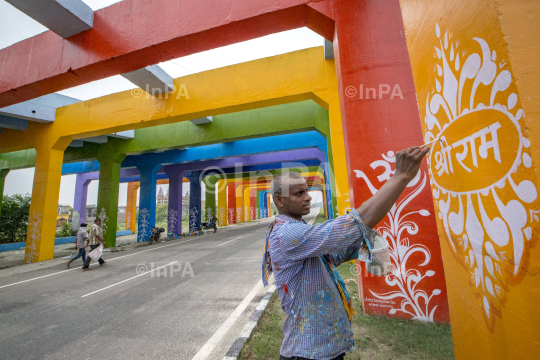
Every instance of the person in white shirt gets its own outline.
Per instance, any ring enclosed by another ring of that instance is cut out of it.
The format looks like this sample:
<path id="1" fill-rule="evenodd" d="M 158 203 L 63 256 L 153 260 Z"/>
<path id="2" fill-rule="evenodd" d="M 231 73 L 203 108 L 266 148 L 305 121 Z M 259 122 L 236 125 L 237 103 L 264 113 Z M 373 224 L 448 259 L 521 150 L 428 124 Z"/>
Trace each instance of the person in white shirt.
<path id="1" fill-rule="evenodd" d="M 96 218 L 94 223 L 90 231 L 88 245 L 90 245 L 90 252 L 97 248 L 100 244 L 104 245 L 103 236 L 103 232 L 100 226 L 101 224 L 101 219 Z M 89 266 L 91 259 L 89 255 L 85 260 L 83 267 L 82 266 L 83 271 L 92 270 Z M 100 267 L 107 263 L 100 256 L 99 260 Z"/>

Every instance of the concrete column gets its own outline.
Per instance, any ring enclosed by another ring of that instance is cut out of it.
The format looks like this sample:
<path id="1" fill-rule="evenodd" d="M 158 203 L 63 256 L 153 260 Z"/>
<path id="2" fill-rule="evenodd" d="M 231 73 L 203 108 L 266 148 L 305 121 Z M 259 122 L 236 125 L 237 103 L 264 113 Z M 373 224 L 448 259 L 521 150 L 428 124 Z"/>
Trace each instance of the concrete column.
<path id="1" fill-rule="evenodd" d="M 228 225 L 228 217 L 227 194 L 227 188 L 225 179 L 221 179 L 217 182 L 218 200 L 218 220 L 220 226 L 224 226 Z"/>
<path id="2" fill-rule="evenodd" d="M 5 182 L 5 179 L 10 170 L 8 169 L 1 169 L 0 172 L 0 214 L 1 216 L 1 211 L 3 198 L 3 194 Z"/>
<path id="3" fill-rule="evenodd" d="M 189 222 L 189 231 L 194 232 L 200 230 L 201 224 L 201 191 L 202 191 L 200 175 L 201 175 L 201 171 L 192 171 L 187 177 L 190 182 L 190 199 Z"/>
<path id="4" fill-rule="evenodd" d="M 183 212 L 182 203 L 182 190 L 184 171 L 175 166 L 165 166 L 165 172 L 169 178 L 169 191 L 168 214 L 168 233 L 177 234 L 182 234 L 182 210 Z"/>
<path id="5" fill-rule="evenodd" d="M 272 212 L 271 203 L 271 193 L 268 193 L 267 196 L 267 210 L 269 215 L 267 216 L 271 217 L 274 216 Z"/>
<path id="6" fill-rule="evenodd" d="M 93 180 L 89 178 L 95 176 L 90 173 L 79 173 L 76 175 L 75 192 L 73 209 L 72 226 L 72 230 L 77 230 L 82 222 L 86 222 L 86 208 L 87 202 L 88 186 Z"/>
<path id="7" fill-rule="evenodd" d="M 234 182 L 232 182 L 227 185 L 227 196 L 228 220 L 228 224 L 235 224 L 237 221 L 236 208 L 236 195 L 235 191 L 236 187 Z"/>
<path id="8" fill-rule="evenodd" d="M 260 189 L 258 189 L 255 193 L 255 201 L 256 217 L 257 219 L 261 219 L 264 217 L 264 213 L 261 205 L 262 204 L 261 199 L 261 195 L 264 190 Z"/>
<path id="9" fill-rule="evenodd" d="M 206 176 L 203 180 L 205 184 L 205 197 L 206 221 L 210 220 L 214 214 L 218 215 L 217 210 L 215 198 L 216 192 L 216 184 L 219 178 L 214 175 L 209 175 L 211 176 Z"/>
<path id="10" fill-rule="evenodd" d="M 103 158 L 98 158 L 100 165 L 99 186 L 98 190 L 97 213 L 97 217 L 101 219 L 101 227 L 103 231 L 103 239 L 107 248 L 116 246 L 116 239 L 118 204 L 121 164 L 126 156 L 125 154 L 118 154 L 111 156 L 107 156 Z"/>
<path id="11" fill-rule="evenodd" d="M 335 9 L 334 15 L 336 23 L 334 45 L 338 82 L 340 91 L 340 101 L 350 189 L 351 207 L 357 207 L 373 195 L 373 188 L 380 189 L 386 179 L 381 176 L 380 163 L 391 169 L 394 165 L 383 157 L 392 155 L 398 150 L 423 143 L 422 124 L 424 117 L 419 115 L 419 108 L 425 108 L 424 99 L 417 97 L 416 89 L 428 88 L 424 83 L 415 88 L 411 63 L 403 23 L 403 15 L 400 1 L 394 0 L 362 1 L 344 0 Z M 406 189 L 403 196 L 413 196 L 409 206 L 382 220 L 380 225 L 398 223 L 399 218 L 410 211 L 423 209 L 422 214 L 412 213 L 405 220 L 415 224 L 415 231 L 407 234 L 407 246 L 421 248 L 430 254 L 429 265 L 423 268 L 407 263 L 408 270 L 424 275 L 428 268 L 432 275 L 429 281 L 422 281 L 417 288 L 427 294 L 440 294 L 429 298 L 429 304 L 413 305 L 410 313 L 416 313 L 415 318 L 428 318 L 436 322 L 449 322 L 448 303 L 446 298 L 445 273 L 441 256 L 441 245 L 448 247 L 445 241 L 435 241 L 443 232 L 437 230 L 436 221 L 440 212 L 434 209 L 432 192 L 429 186 L 425 186 L 412 195 L 413 187 Z M 381 307 L 375 302 L 366 301 L 369 294 L 384 294 L 400 291 L 398 287 L 387 283 L 385 277 L 367 276 L 363 270 L 357 278 L 367 297 L 363 301 L 363 308 L 366 314 L 405 318 L 403 311 Z M 405 235 L 405 230 L 385 235 L 394 251 Z M 380 89 L 382 84 L 387 84 L 392 89 L 399 85 L 399 96 L 383 95 Z M 466 283 L 454 282 L 457 286 L 451 291 L 462 294 L 468 290 Z M 367 100 L 368 88 L 375 88 L 378 96 L 378 100 Z M 413 71 L 426 70 L 435 63 L 423 63 Z M 433 53 L 433 46 L 440 45 L 438 39 L 425 48 Z M 435 24 L 428 22 L 431 35 L 435 39 Z M 401 259 L 393 259 L 397 268 L 406 266 Z M 421 168 L 421 176 L 428 176 L 425 160 Z M 463 33 L 463 28 L 449 28 L 454 34 Z M 466 308 L 483 306 L 481 302 L 471 303 Z M 357 91 L 356 96 L 346 96 L 350 90 Z M 361 171 L 364 177 L 357 179 L 355 171 Z M 421 38 L 418 43 L 428 43 L 427 38 Z M 437 15 L 436 22 L 440 21 L 442 12 Z M 459 329 L 472 333 L 469 328 Z M 493 28 L 490 35 L 497 33 Z M 462 312 L 462 319 L 468 313 Z M 460 36 L 460 42 L 464 42 L 464 38 Z M 467 209 L 467 219 L 471 212 Z M 447 24 L 454 24 L 449 19 Z"/>
<path id="12" fill-rule="evenodd" d="M 245 222 L 245 212 L 244 208 L 245 206 L 244 201 L 243 190 L 245 186 L 241 182 L 237 182 L 236 185 L 236 215 L 237 223 Z"/>
<path id="13" fill-rule="evenodd" d="M 155 226 L 156 198 L 157 174 L 158 170 L 161 168 L 161 164 L 142 164 L 136 166 L 140 172 L 140 192 L 139 209 L 137 242 L 147 242 L 151 232 L 151 226 Z"/>
<path id="14" fill-rule="evenodd" d="M 253 189 L 253 188 L 249 190 L 250 219 L 251 221 L 255 220 L 258 218 L 257 215 L 257 210 L 258 208 L 256 202 L 256 197 L 257 189 Z"/>
<path id="15" fill-rule="evenodd" d="M 260 194 L 260 206 L 261 216 L 262 218 L 266 218 L 270 215 L 268 214 L 267 197 L 268 191 L 266 190 L 262 190 Z"/>
<path id="16" fill-rule="evenodd" d="M 126 216 L 126 230 L 132 230 L 132 234 L 136 228 L 136 209 L 137 195 L 137 191 L 140 186 L 140 182 L 129 182 L 127 188 Z"/>
<path id="17" fill-rule="evenodd" d="M 53 259 L 58 201 L 64 151 L 70 143 L 71 139 L 58 139 L 51 148 L 50 143 L 40 143 L 40 139 L 36 139 L 35 147 L 37 152 L 35 166 L 31 204 L 29 214 L 25 255 L 25 263 L 31 263 Z"/>
<path id="18" fill-rule="evenodd" d="M 334 204 L 334 213 L 336 216 L 343 215 L 351 208 L 349 197 L 349 186 L 347 170 L 347 161 L 346 157 L 344 139 L 339 98 L 339 92 L 337 84 L 337 78 L 333 76 L 336 72 L 334 59 L 325 61 L 325 66 L 329 75 L 327 78 L 333 79 L 328 91 L 329 95 L 329 120 L 331 139 L 331 145 L 333 161 L 332 174 L 335 179 L 334 198 L 336 201 Z"/>

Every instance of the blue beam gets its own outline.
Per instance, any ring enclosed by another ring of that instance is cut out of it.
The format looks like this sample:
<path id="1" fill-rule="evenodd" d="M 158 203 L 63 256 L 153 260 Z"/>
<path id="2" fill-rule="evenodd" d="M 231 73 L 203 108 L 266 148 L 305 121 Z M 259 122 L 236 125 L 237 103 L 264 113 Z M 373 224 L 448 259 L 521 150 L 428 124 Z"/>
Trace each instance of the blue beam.
<path id="1" fill-rule="evenodd" d="M 260 138 L 243 140 L 225 143 L 195 147 L 181 150 L 172 150 L 159 153 L 151 153 L 127 156 L 122 164 L 122 168 L 133 168 L 142 163 L 147 162 L 167 164 L 173 164 L 211 159 L 215 159 L 263 153 L 268 153 L 305 148 L 319 148 L 327 156 L 327 142 L 325 137 L 316 131 L 310 131 L 297 133 L 272 136 Z M 63 164 L 62 171 L 63 175 L 73 174 L 77 173 L 99 171 L 99 161 L 85 161 L 83 162 L 71 163 Z"/>

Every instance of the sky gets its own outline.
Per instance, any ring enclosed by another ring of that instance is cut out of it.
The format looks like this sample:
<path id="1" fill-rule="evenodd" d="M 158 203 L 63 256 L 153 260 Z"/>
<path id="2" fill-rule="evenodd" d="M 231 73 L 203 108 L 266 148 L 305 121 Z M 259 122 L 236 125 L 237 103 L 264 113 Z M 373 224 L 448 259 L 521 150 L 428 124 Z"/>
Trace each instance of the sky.
<path id="1" fill-rule="evenodd" d="M 262 58 L 273 56 L 289 52 L 323 45 L 323 38 L 306 27 L 294 30 L 283 32 L 176 59 L 158 64 L 174 78 Z M 15 43 L 43 32 L 47 29 L 3 0 L 0 0 L 0 49 L 7 47 Z M 58 93 L 82 100 L 88 100 L 137 87 L 121 76 L 114 76 L 108 78 L 61 91 Z M 11 171 L 6 178 L 4 190 L 4 195 L 23 194 L 32 192 L 34 168 Z M 62 177 L 60 190 L 59 203 L 73 205 L 76 175 L 67 175 Z M 94 10 L 102 8 L 118 2 L 118 0 L 82 0 Z M 97 204 L 97 197 L 98 181 L 92 181 L 88 188 L 87 204 Z M 127 184 L 120 184 L 119 206 L 125 206 L 127 198 Z M 168 185 L 161 185 L 165 193 Z M 320 195 L 315 195 L 314 200 L 319 199 Z M 185 183 L 183 193 L 188 189 Z"/>

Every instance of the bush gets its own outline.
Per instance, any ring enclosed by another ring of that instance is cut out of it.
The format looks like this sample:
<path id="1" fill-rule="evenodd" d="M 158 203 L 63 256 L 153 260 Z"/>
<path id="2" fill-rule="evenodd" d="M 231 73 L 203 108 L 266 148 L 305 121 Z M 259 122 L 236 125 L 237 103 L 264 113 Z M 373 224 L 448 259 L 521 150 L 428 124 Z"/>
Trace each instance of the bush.
<path id="1" fill-rule="evenodd" d="M 72 236 L 72 233 L 71 224 L 70 224 L 66 222 L 61 227 L 59 233 L 60 233 L 60 237 L 68 237 Z"/>
<path id="2" fill-rule="evenodd" d="M 26 241 L 26 237 L 31 197 L 28 193 L 25 195 L 4 196 L 2 200 L 2 207 L 0 213 L 0 243 L 9 243 L 22 242 Z"/>

